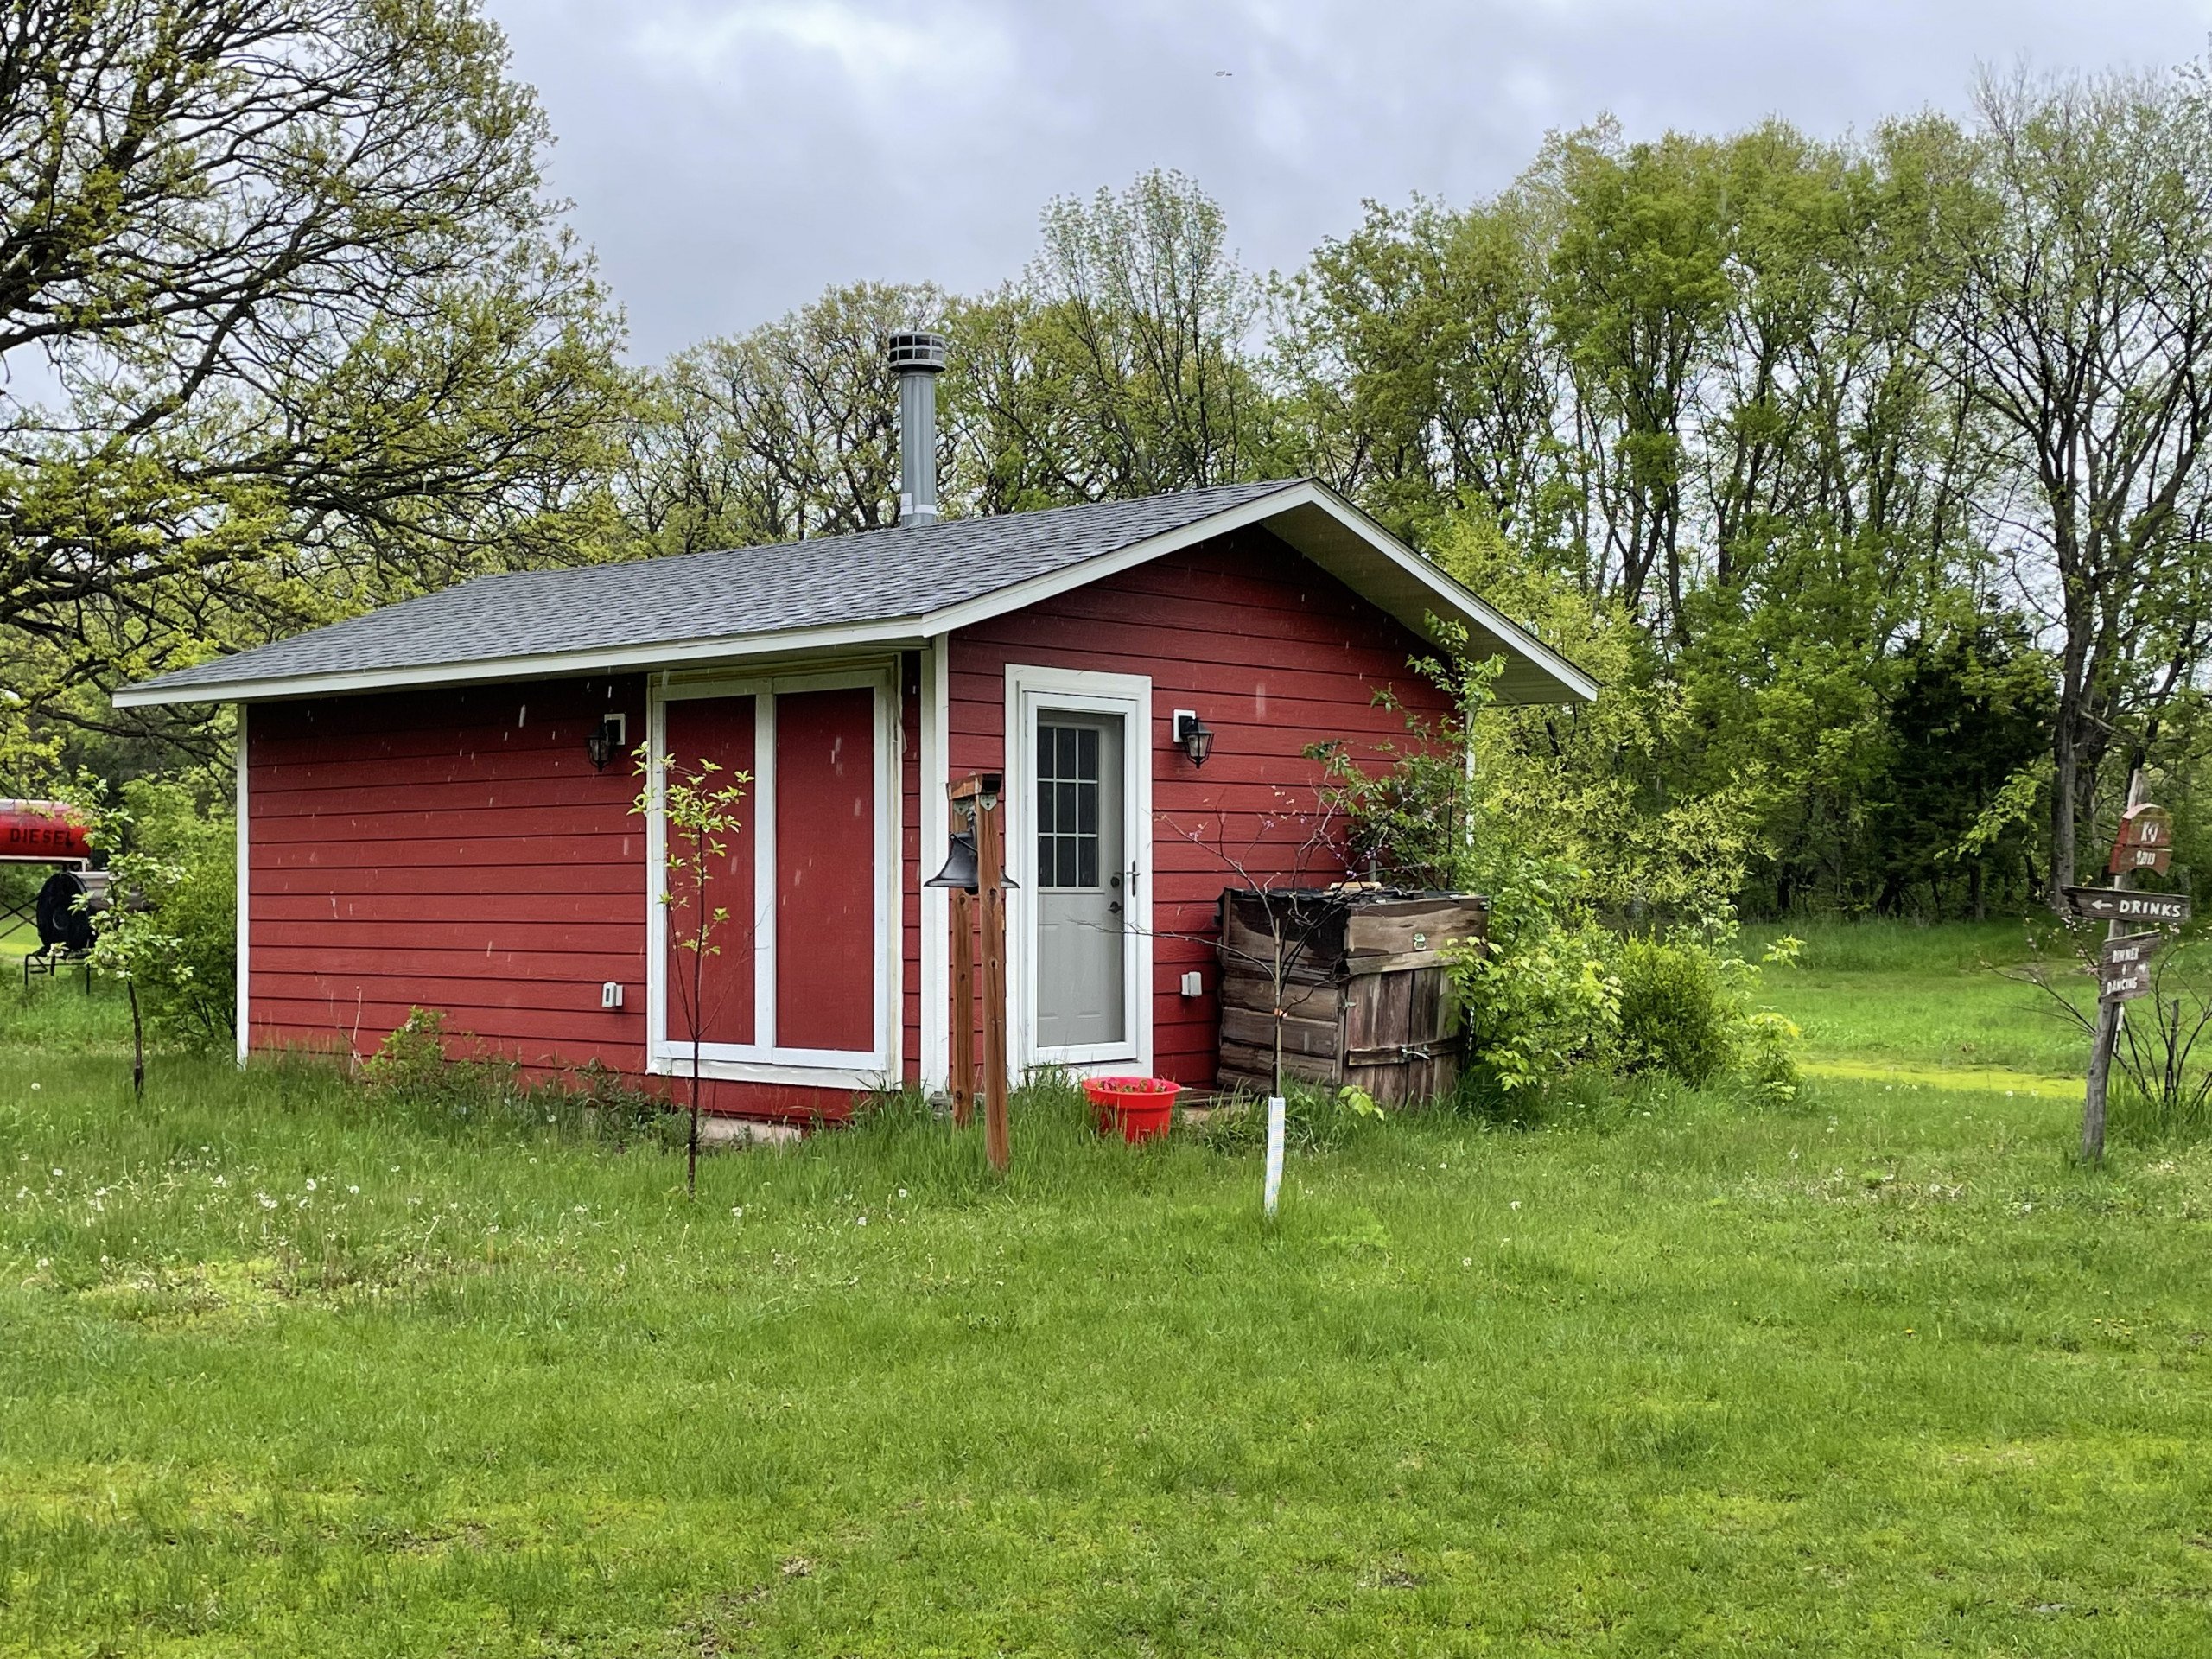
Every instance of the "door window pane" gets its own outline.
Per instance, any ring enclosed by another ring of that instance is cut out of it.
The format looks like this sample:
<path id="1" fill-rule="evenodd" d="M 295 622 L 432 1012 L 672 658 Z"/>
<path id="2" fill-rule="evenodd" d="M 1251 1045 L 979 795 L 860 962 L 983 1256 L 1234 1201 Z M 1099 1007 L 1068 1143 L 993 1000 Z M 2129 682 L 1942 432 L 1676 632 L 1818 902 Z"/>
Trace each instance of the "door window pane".
<path id="1" fill-rule="evenodd" d="M 1041 886 L 1059 888 L 1096 888 L 1100 881 L 1099 826 L 1100 745 L 1097 728 L 1040 724 L 1039 732 L 1038 835 L 1036 868 Z"/>

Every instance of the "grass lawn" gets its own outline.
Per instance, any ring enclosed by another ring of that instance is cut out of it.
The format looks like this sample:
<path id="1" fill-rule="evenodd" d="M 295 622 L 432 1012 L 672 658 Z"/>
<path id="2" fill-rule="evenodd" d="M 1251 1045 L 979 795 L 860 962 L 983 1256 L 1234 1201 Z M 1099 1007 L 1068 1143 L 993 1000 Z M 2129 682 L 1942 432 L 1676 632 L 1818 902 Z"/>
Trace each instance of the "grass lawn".
<path id="1" fill-rule="evenodd" d="M 977 1136 L 897 1116 L 789 1151 L 715 1156 L 687 1203 L 679 1155 L 554 1124 L 382 1106 L 319 1072 L 158 1059 L 144 1107 L 130 1103 L 110 995 L 0 988 L 0 1652 L 256 1654 L 1929 1654 L 2163 1656 L 2212 1651 L 2212 1147 L 2120 1141 L 2101 1173 L 2069 1163 L 2079 1103 L 2057 1092 L 2077 1046 L 2017 988 L 1974 969 L 1982 935 L 1819 933 L 1773 997 L 1806 1027 L 1822 1075 L 1787 1109 L 1658 1090 L 1516 1132 L 1443 1117 L 1396 1121 L 1293 1163 L 1280 1225 L 1260 1224 L 1258 1160 L 1185 1141 L 1141 1153 L 1095 1141 L 1065 1101 L 1022 1102 L 1011 1179 L 987 1176 Z"/>

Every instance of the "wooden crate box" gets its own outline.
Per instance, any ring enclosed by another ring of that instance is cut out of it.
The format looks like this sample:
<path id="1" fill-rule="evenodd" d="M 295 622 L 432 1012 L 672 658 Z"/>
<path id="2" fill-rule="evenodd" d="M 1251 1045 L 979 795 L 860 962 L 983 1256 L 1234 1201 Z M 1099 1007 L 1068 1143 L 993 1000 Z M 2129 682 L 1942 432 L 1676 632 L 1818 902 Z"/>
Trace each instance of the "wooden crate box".
<path id="1" fill-rule="evenodd" d="M 1386 1105 L 1416 1102 L 1447 1093 L 1456 1084 L 1462 1060 L 1462 1027 L 1446 984 L 1446 950 L 1485 938 L 1486 901 L 1470 894 L 1421 894 L 1355 889 L 1259 891 L 1231 888 L 1221 898 L 1220 1086 L 1270 1093 L 1274 1082 L 1274 963 L 1283 959 L 1282 1033 L 1285 1076 L 1332 1086 L 1357 1085 Z"/>

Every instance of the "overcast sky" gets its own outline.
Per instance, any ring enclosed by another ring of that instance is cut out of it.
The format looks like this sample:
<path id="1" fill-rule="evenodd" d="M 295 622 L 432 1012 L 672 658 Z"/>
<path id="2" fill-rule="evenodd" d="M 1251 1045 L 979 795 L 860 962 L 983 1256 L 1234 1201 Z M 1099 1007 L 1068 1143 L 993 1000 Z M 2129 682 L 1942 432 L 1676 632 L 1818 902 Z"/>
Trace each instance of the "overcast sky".
<path id="1" fill-rule="evenodd" d="M 1545 132 L 1613 111 L 1635 137 L 1675 127 L 1721 132 L 1776 113 L 1826 136 L 1929 105 L 1961 109 L 1977 63 L 2046 67 L 2166 67 L 2206 50 L 2209 0 L 486 0 L 512 39 L 518 73 L 538 87 L 559 137 L 552 173 L 630 315 L 633 353 L 642 359 L 776 317 L 838 281 L 932 279 L 957 289 L 978 290 L 1016 272 L 1032 251 L 1039 209 L 1052 196 L 1121 185 L 1153 165 L 1183 169 L 1224 205 L 1236 248 L 1258 270 L 1294 268 L 1316 242 L 1356 224 L 1363 198 L 1470 200 L 1497 190 L 1526 165 Z"/>

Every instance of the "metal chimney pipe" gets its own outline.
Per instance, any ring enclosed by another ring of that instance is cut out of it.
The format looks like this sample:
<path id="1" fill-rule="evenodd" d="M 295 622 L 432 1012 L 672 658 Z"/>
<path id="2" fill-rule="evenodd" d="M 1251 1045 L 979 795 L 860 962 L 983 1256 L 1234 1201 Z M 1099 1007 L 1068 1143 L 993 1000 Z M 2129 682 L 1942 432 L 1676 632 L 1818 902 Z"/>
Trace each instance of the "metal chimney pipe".
<path id="1" fill-rule="evenodd" d="M 901 474 L 899 522 L 901 525 L 933 524 L 939 518 L 937 486 L 935 378 L 946 366 L 948 341 L 944 335 L 926 331 L 903 331 L 891 334 L 887 340 L 887 363 L 899 379 Z"/>

